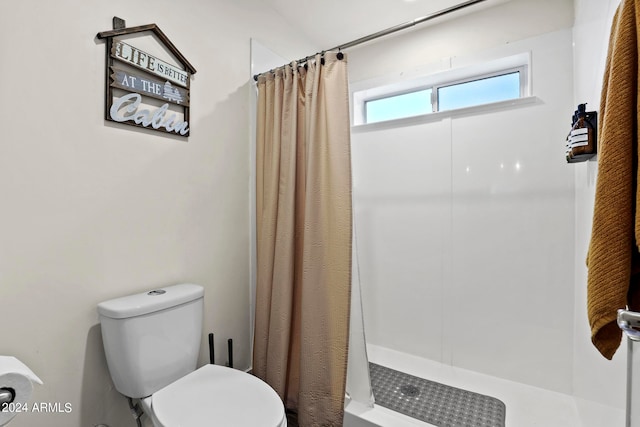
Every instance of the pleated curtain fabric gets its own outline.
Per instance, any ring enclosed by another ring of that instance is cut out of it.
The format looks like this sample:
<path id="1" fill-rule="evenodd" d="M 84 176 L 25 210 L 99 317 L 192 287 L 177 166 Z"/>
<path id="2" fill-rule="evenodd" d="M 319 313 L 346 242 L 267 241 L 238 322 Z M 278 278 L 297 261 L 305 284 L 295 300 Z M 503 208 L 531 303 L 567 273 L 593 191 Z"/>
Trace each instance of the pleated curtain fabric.
<path id="1" fill-rule="evenodd" d="M 340 61 L 334 53 L 325 53 L 323 65 L 319 55 L 305 67 L 297 67 L 295 63 L 258 78 L 257 142 L 256 153 L 257 280 L 253 372 L 276 390 L 288 408 L 297 412 L 300 426 L 342 426 L 347 360 L 350 305 L 352 223 L 350 133 L 346 55 Z"/>

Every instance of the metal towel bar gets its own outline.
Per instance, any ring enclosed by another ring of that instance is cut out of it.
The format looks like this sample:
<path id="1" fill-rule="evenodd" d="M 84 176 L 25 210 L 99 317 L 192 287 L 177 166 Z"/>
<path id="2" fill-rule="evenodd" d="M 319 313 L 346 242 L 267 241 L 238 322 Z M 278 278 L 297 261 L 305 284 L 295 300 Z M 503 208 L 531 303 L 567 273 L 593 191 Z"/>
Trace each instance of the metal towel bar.
<path id="1" fill-rule="evenodd" d="M 634 349 L 635 346 L 640 345 L 640 313 L 624 310 L 618 310 L 617 319 L 617 323 L 620 328 L 628 338 L 627 371 L 626 420 L 626 427 L 640 427 L 640 375 L 634 373 L 635 368 L 640 368 L 640 348 Z"/>

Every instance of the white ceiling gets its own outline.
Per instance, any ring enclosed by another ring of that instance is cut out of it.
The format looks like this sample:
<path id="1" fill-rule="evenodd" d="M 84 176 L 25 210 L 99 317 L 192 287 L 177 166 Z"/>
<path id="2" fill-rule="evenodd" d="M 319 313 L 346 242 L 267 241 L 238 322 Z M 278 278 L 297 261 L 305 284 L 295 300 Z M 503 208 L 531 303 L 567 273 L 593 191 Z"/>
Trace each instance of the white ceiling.
<path id="1" fill-rule="evenodd" d="M 458 0 L 261 0 L 273 8 L 320 50 L 334 47 L 373 33 L 426 16 L 465 2 Z M 481 3 L 473 5 L 449 15 L 445 18 L 438 18 L 435 22 L 469 13 L 510 0 L 487 0 Z"/>

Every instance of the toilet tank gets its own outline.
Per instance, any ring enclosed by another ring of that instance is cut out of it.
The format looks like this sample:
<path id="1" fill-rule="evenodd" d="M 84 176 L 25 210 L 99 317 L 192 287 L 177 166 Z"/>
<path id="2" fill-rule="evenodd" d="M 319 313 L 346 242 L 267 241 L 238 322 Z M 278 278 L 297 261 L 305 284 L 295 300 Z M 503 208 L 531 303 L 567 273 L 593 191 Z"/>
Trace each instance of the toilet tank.
<path id="1" fill-rule="evenodd" d="M 200 286 L 193 284 L 180 284 L 142 293 L 114 299 L 100 303 L 97 308 L 101 324 L 103 343 L 108 367 L 116 389 L 123 395 L 133 398 L 147 397 L 181 377 L 195 370 L 199 353 L 202 330 L 204 289 Z"/>

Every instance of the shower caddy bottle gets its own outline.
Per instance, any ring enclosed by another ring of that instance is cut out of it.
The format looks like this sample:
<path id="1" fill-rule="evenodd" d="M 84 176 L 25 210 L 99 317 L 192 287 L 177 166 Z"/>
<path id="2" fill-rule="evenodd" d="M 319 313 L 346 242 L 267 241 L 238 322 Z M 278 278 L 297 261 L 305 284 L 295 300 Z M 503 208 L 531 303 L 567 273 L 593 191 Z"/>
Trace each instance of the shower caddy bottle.
<path id="1" fill-rule="evenodd" d="M 596 154 L 596 143 L 595 112 L 586 113 L 586 104 L 579 104 L 576 113 L 573 126 L 568 138 L 567 150 L 566 157 L 568 163 L 585 161 L 592 157 Z"/>

